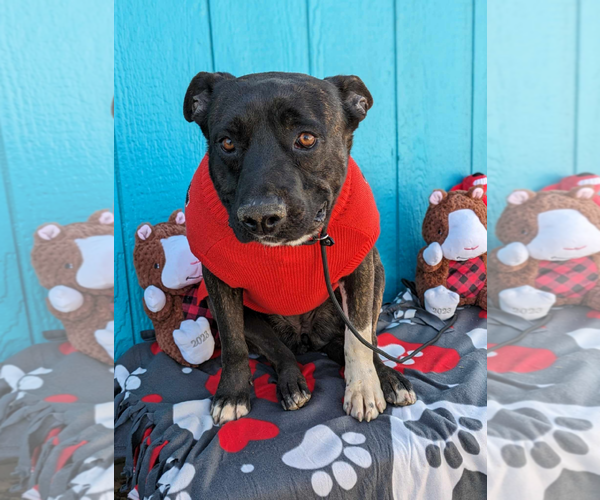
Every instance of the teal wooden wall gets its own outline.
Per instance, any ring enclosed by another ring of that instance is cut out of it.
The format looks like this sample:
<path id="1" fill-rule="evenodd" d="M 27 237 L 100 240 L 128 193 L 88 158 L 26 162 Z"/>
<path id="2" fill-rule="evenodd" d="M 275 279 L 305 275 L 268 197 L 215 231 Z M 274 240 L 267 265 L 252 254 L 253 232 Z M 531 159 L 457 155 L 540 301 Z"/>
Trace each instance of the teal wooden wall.
<path id="1" fill-rule="evenodd" d="M 487 140 L 489 181 L 491 185 L 488 209 L 490 248 L 499 243 L 493 232 L 495 222 L 506 204 L 505 198 L 513 189 L 526 188 L 537 190 L 571 174 L 587 172 L 600 173 L 600 0 L 505 1 L 489 1 L 488 22 L 488 136 Z"/>
<path id="2" fill-rule="evenodd" d="M 0 299 L 0 361 L 33 343 L 43 341 L 42 331 L 61 327 L 47 310 L 45 303 L 47 291 L 40 286 L 30 263 L 33 234 L 39 225 L 52 220 L 63 224 L 84 220 L 96 210 L 113 207 L 113 122 L 110 110 L 113 91 L 113 2 L 91 0 L 21 0 L 0 2 Z"/>
<path id="3" fill-rule="evenodd" d="M 323 0 L 290 1 L 272 0 L 181 0 L 173 3 L 162 0 L 126 0 L 115 4 L 115 135 L 118 160 L 115 173 L 122 233 L 118 246 L 116 308 L 123 321 L 116 321 L 117 354 L 140 340 L 139 331 L 150 326 L 141 307 L 141 294 L 131 260 L 135 229 L 141 221 L 159 222 L 183 204 L 186 188 L 205 150 L 199 127 L 188 124 L 182 117 L 182 99 L 190 79 L 199 71 L 225 71 L 238 75 L 268 71 L 300 72 L 322 77 L 338 74 L 358 74 L 374 96 L 375 104 L 356 134 L 353 154 L 371 184 L 382 216 L 382 235 L 378 243 L 389 280 L 385 297 L 392 298 L 400 286 L 400 277 L 413 278 L 416 252 L 422 245 L 420 227 L 430 191 L 437 187 L 448 188 L 473 171 L 486 171 L 486 0 L 384 0 L 380 2 Z"/>
<path id="4" fill-rule="evenodd" d="M 600 124 L 600 2 L 596 0 L 489 0 L 411 0 L 353 1 L 313 0 L 298 1 L 250 0 L 119 0 L 114 9 L 114 90 L 116 97 L 114 184 L 104 182 L 113 167 L 113 130 L 107 105 L 113 92 L 112 2 L 58 0 L 49 5 L 41 0 L 2 2 L 0 9 L 0 161 L 4 189 L 0 189 L 0 319 L 0 350 L 2 358 L 41 338 L 41 330 L 57 327 L 43 305 L 44 294 L 28 264 L 32 233 L 40 222 L 52 219 L 66 223 L 110 204 L 114 186 L 117 223 L 115 300 L 117 355 L 139 340 L 139 331 L 150 326 L 141 307 L 141 295 L 131 261 L 134 230 L 141 221 L 159 222 L 183 204 L 185 190 L 205 147 L 198 128 L 185 122 L 181 113 L 182 97 L 192 76 L 199 71 L 228 71 L 238 75 L 267 70 L 300 71 L 320 77 L 350 72 L 361 76 L 375 97 L 375 105 L 357 132 L 354 153 L 374 190 L 382 216 L 382 236 L 379 243 L 388 275 L 387 298 L 394 295 L 401 277 L 413 277 L 415 252 L 421 247 L 420 226 L 429 191 L 437 187 L 447 188 L 469 172 L 489 170 L 491 229 L 509 191 L 517 187 L 539 188 L 569 173 L 599 170 Z M 54 35 L 29 28 L 42 25 Z"/>

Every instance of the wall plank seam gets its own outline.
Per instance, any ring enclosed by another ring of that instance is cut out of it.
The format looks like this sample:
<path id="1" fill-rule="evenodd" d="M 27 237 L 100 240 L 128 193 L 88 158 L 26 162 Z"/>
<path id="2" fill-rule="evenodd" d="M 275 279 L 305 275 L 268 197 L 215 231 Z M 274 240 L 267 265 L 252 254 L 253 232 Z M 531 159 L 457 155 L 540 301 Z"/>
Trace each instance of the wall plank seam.
<path id="1" fill-rule="evenodd" d="M 124 283 L 125 283 L 127 297 L 130 303 L 129 311 L 126 312 L 132 315 L 131 306 L 132 306 L 131 301 L 133 297 L 130 285 L 130 274 L 127 256 L 127 241 L 125 233 L 125 224 L 121 223 L 119 229 L 118 229 L 121 235 L 121 239 L 123 254 L 125 261 L 124 271 L 125 275 Z M 122 210 L 124 205 L 123 200 L 122 188 L 120 180 L 120 172 L 118 158 L 118 145 L 115 138 L 114 157 L 114 173 L 116 181 L 116 191 L 117 202 L 116 207 L 119 211 L 119 220 L 124 221 Z M 132 317 L 130 334 L 132 341 L 132 345 L 136 345 L 135 328 L 133 324 L 133 319 Z"/>
<path id="2" fill-rule="evenodd" d="M 471 34 L 471 89 L 470 93 L 471 100 L 470 104 L 471 108 L 470 153 L 471 174 L 475 173 L 474 158 L 474 146 L 475 124 L 475 85 L 476 73 L 475 75 L 476 67 L 476 13 L 477 5 L 476 7 L 477 0 L 472 0 L 472 11 Z"/>
<path id="3" fill-rule="evenodd" d="M 308 74 L 314 77 L 313 73 L 312 50 L 311 44 L 310 17 L 310 0 L 305 0 L 306 14 L 306 27 L 307 43 L 308 65 Z"/>
<path id="4" fill-rule="evenodd" d="M 573 144 L 572 146 L 573 152 L 572 168 L 575 175 L 578 171 L 578 143 L 579 121 L 579 101 L 580 79 L 580 57 L 581 35 L 581 0 L 576 0 L 575 41 L 575 57 L 574 62 L 575 66 L 574 71 L 574 89 L 573 138 Z"/>
<path id="5" fill-rule="evenodd" d="M 212 72 L 215 72 L 215 66 L 216 68 L 215 61 L 214 47 L 213 32 L 212 24 L 211 7 L 211 0 L 206 0 L 207 8 L 208 27 L 209 33 L 210 46 L 211 56 Z"/>
<path id="6" fill-rule="evenodd" d="M 399 86 L 398 81 L 398 47 L 399 41 L 398 37 L 397 16 L 398 8 L 397 4 L 399 0 L 394 0 L 393 5 L 393 15 L 394 61 L 394 116 L 396 121 L 395 134 L 395 162 L 396 166 L 395 173 L 395 178 L 396 202 L 394 203 L 396 227 L 396 249 L 399 249 L 401 244 L 401 232 L 399 227 L 400 221 L 400 205 L 398 201 L 399 193 L 398 187 L 400 180 L 400 150 L 398 146 L 400 139 L 398 119 L 399 114 L 398 91 Z M 397 250 L 396 255 L 396 268 L 399 274 L 402 267 L 402 255 Z"/>
<path id="7" fill-rule="evenodd" d="M 5 197 L 7 201 L 7 209 L 9 221 L 8 224 L 11 229 L 12 236 L 15 252 L 15 258 L 17 266 L 17 271 L 19 278 L 19 285 L 23 298 L 24 311 L 27 323 L 29 340 L 31 345 L 35 344 L 33 329 L 31 322 L 31 316 L 28 303 L 26 299 L 26 291 L 25 280 L 23 274 L 25 268 L 21 258 L 21 253 L 22 249 L 20 245 L 20 239 L 17 234 L 14 214 L 13 211 L 16 206 L 13 197 L 13 193 L 8 168 L 8 161 L 5 154 L 3 134 L 0 129 L 0 152 L 2 163 L 7 168 L 2 168 L 3 189 L 5 190 Z M 30 262 L 26 264 L 30 267 Z"/>

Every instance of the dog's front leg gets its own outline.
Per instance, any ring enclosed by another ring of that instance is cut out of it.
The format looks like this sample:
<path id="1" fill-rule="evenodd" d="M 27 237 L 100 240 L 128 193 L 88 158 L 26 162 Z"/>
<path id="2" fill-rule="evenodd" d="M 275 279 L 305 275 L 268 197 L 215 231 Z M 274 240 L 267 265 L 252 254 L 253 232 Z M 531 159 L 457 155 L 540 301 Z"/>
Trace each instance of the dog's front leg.
<path id="1" fill-rule="evenodd" d="M 202 271 L 211 302 L 211 308 L 218 325 L 221 341 L 222 375 L 211 405 L 211 414 L 215 424 L 220 425 L 232 420 L 239 419 L 250 412 L 250 398 L 252 382 L 248 358 L 248 349 L 244 338 L 243 297 L 241 289 L 233 289 L 215 276 L 205 267 Z"/>
<path id="2" fill-rule="evenodd" d="M 364 419 L 369 421 L 377 417 L 386 407 L 386 403 L 377 372 L 374 365 L 373 352 L 361 343 L 347 327 L 344 336 L 344 349 L 346 389 L 344 399 L 344 410 L 360 421 Z M 355 328 L 366 341 L 371 342 L 373 326 L 374 267 L 372 254 L 369 254 L 357 269 L 349 276 L 340 281 L 340 289 L 344 311 Z"/>

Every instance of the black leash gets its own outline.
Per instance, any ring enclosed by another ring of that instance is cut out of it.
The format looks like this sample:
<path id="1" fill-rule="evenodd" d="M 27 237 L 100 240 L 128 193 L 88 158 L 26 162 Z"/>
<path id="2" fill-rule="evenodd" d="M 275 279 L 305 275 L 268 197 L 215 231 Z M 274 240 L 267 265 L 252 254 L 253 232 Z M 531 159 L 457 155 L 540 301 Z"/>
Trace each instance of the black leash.
<path id="1" fill-rule="evenodd" d="M 540 320 L 537 324 L 530 327 L 523 331 L 517 336 L 509 340 L 496 345 L 487 349 L 488 353 L 492 352 L 504 347 L 515 344 L 519 342 L 531 333 L 539 329 L 544 327 L 551 321 L 552 317 L 552 312 Z"/>
<path id="2" fill-rule="evenodd" d="M 324 228 L 320 236 L 312 240 L 308 244 L 320 243 L 324 274 L 327 289 L 330 297 L 338 313 L 347 327 L 360 342 L 368 348 L 386 358 L 399 364 L 402 364 L 411 359 L 427 347 L 435 343 L 441 338 L 442 334 L 452 327 L 457 319 L 455 314 L 444 327 L 440 329 L 434 338 L 413 351 L 412 353 L 402 358 L 397 358 L 389 354 L 383 350 L 373 345 L 362 337 L 352 324 L 337 300 L 331 283 L 326 250 L 327 246 L 332 246 L 335 242 L 327 233 Z"/>

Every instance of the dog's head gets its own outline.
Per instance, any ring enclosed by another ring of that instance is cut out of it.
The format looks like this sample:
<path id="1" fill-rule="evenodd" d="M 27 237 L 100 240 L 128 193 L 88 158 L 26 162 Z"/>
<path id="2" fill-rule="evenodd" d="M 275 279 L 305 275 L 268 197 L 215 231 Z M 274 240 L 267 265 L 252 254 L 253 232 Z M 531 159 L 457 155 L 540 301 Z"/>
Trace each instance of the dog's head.
<path id="1" fill-rule="evenodd" d="M 336 76 L 321 80 L 307 75 L 286 73 L 262 73 L 236 78 L 227 73 L 207 73 L 201 72 L 191 81 L 184 100 L 184 117 L 198 124 L 207 140 L 210 175 L 216 190 L 229 215 L 229 224 L 240 242 L 256 241 L 268 245 L 298 245 L 317 235 L 328 219 L 346 176 L 347 164 L 354 132 L 374 102 L 362 80 L 355 76 Z"/>

